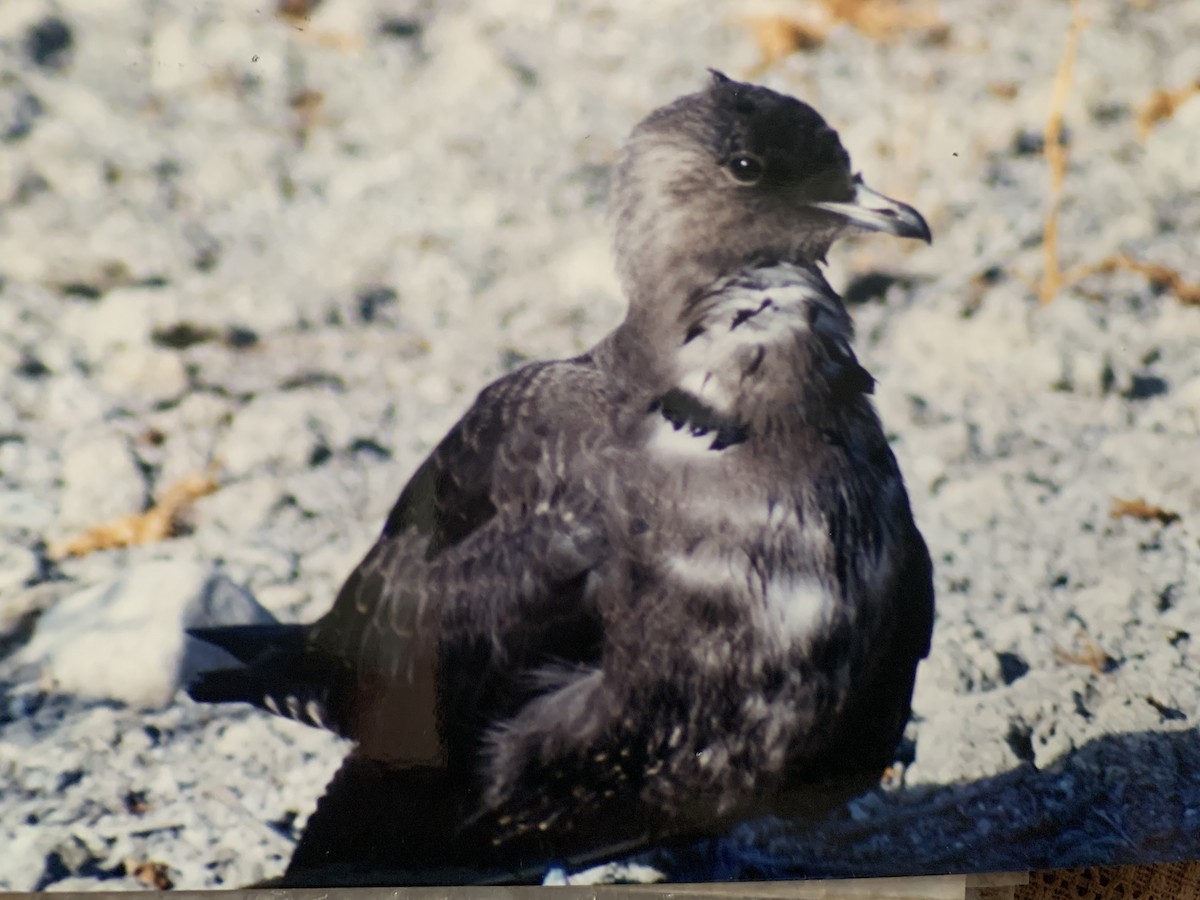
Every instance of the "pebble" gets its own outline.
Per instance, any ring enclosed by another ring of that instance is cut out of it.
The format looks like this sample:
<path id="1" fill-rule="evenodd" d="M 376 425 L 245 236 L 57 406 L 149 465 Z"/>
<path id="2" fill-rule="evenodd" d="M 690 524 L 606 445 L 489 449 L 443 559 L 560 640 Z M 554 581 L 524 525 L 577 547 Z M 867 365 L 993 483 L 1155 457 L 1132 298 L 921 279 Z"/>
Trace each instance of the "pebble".
<path id="1" fill-rule="evenodd" d="M 125 436 L 114 431 L 103 428 L 94 433 L 81 435 L 76 443 L 66 451 L 62 461 L 57 530 L 65 537 L 122 516 L 141 512 L 146 504 L 145 483 Z"/>
<path id="2" fill-rule="evenodd" d="M 187 628 L 218 624 L 259 623 L 275 621 L 267 611 L 207 563 L 168 559 L 143 564 L 108 582 L 86 588 L 59 601 L 39 618 L 33 639 L 16 655 L 17 666 L 35 668 L 38 682 L 47 690 L 91 700 L 114 700 L 137 709 L 158 709 L 172 700 L 177 690 L 199 671 L 230 664 L 230 656 L 184 634 Z"/>

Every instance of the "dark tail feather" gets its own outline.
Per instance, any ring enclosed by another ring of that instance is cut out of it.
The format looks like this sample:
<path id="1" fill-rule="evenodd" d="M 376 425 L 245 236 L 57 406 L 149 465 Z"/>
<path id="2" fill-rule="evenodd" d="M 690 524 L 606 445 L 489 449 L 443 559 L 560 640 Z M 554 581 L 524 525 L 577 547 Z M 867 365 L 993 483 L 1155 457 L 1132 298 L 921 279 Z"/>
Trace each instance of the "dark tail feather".
<path id="1" fill-rule="evenodd" d="M 284 656 L 297 656 L 303 651 L 308 625 L 271 623 L 269 624 L 221 626 L 188 629 L 187 633 L 197 639 L 225 650 L 241 662 L 249 665 L 264 658 L 267 654 L 280 654 Z"/>
<path id="2" fill-rule="evenodd" d="M 321 660 L 311 653 L 307 645 L 308 625 L 263 624 L 189 629 L 189 635 L 224 650 L 245 665 L 241 667 L 211 670 L 195 675 L 186 690 L 193 701 L 205 703 L 244 702 L 280 716 L 339 733 L 344 733 L 339 704 L 333 701 L 338 692 L 340 669 L 320 666 Z"/>
<path id="3" fill-rule="evenodd" d="M 187 687 L 187 692 L 193 701 L 204 703 L 220 703 L 243 702 L 258 704 L 263 692 L 263 686 L 257 674 L 247 669 L 225 669 L 201 673 Z"/>

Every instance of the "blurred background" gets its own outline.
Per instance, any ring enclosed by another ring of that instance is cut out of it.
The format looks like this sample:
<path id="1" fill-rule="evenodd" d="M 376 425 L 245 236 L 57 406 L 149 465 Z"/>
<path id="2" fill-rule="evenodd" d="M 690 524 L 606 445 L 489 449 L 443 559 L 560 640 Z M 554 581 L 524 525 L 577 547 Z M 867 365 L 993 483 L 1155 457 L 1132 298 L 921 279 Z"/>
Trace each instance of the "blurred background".
<path id="1" fill-rule="evenodd" d="M 827 117 L 871 185 L 922 210 L 936 234 L 932 248 L 866 238 L 836 247 L 829 273 L 859 325 L 859 357 L 880 381 L 876 397 L 938 570 L 939 616 L 933 653 L 920 672 L 914 721 L 887 785 L 814 835 L 748 828 L 732 838 L 733 855 L 785 876 L 1060 865 L 1200 856 L 1199 682 L 1192 633 L 1200 619 L 1200 95 L 1200 4 L 1176 0 L 1015 0 L 1011 3 L 787 0 L 777 2 L 281 0 L 195 3 L 167 0 L 0 0 L 0 848 L 0 889 L 234 886 L 277 873 L 343 750 L 333 738 L 245 711 L 198 709 L 177 692 L 191 662 L 182 627 L 212 617 L 315 618 L 372 540 L 409 473 L 488 381 L 526 360 L 579 353 L 616 325 L 625 308 L 611 270 L 604 207 L 609 167 L 626 133 L 651 109 L 705 84 L 707 66 L 799 96 Z"/>

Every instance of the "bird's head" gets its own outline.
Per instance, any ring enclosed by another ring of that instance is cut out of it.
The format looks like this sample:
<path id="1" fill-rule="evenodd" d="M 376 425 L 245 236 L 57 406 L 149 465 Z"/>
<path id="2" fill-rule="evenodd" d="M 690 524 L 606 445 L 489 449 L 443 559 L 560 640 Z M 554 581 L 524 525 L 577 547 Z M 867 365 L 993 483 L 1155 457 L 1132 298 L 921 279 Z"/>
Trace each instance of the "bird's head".
<path id="1" fill-rule="evenodd" d="M 869 189 L 855 173 L 835 131 L 809 105 L 766 88 L 739 83 L 715 71 L 706 89 L 683 97 L 651 114 L 634 129 L 615 167 L 611 202 L 618 270 L 633 304 L 650 303 L 665 290 L 688 293 L 745 266 L 760 262 L 814 262 L 822 260 L 831 244 L 842 235 L 858 231 L 877 231 L 929 241 L 929 228 L 917 210 Z"/>

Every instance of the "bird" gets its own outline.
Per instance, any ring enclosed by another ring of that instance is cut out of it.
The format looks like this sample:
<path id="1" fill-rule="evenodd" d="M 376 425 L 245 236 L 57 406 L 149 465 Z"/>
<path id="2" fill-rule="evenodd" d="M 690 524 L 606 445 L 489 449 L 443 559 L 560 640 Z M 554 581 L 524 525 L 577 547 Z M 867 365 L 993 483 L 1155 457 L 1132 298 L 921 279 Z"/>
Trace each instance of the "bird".
<path id="1" fill-rule="evenodd" d="M 592 349 L 571 359 L 529 363 L 487 386 L 404 486 L 378 537 L 322 617 L 311 623 L 211 627 L 191 634 L 232 654 L 238 664 L 204 673 L 188 687 L 199 703 L 243 702 L 351 738 L 353 746 L 310 818 L 280 883 L 292 886 L 537 881 L 550 864 L 580 866 L 642 849 L 707 837 L 757 814 L 816 816 L 877 783 L 903 737 L 918 663 L 928 654 L 934 611 L 931 559 L 913 518 L 903 479 L 870 397 L 875 381 L 854 354 L 852 318 L 820 269 L 832 244 L 844 235 L 876 232 L 930 242 L 929 226 L 914 208 L 875 191 L 854 170 L 837 134 L 812 107 L 793 97 L 713 71 L 703 87 L 652 112 L 635 127 L 613 164 L 609 206 L 616 271 L 629 306 L 625 320 Z"/>

